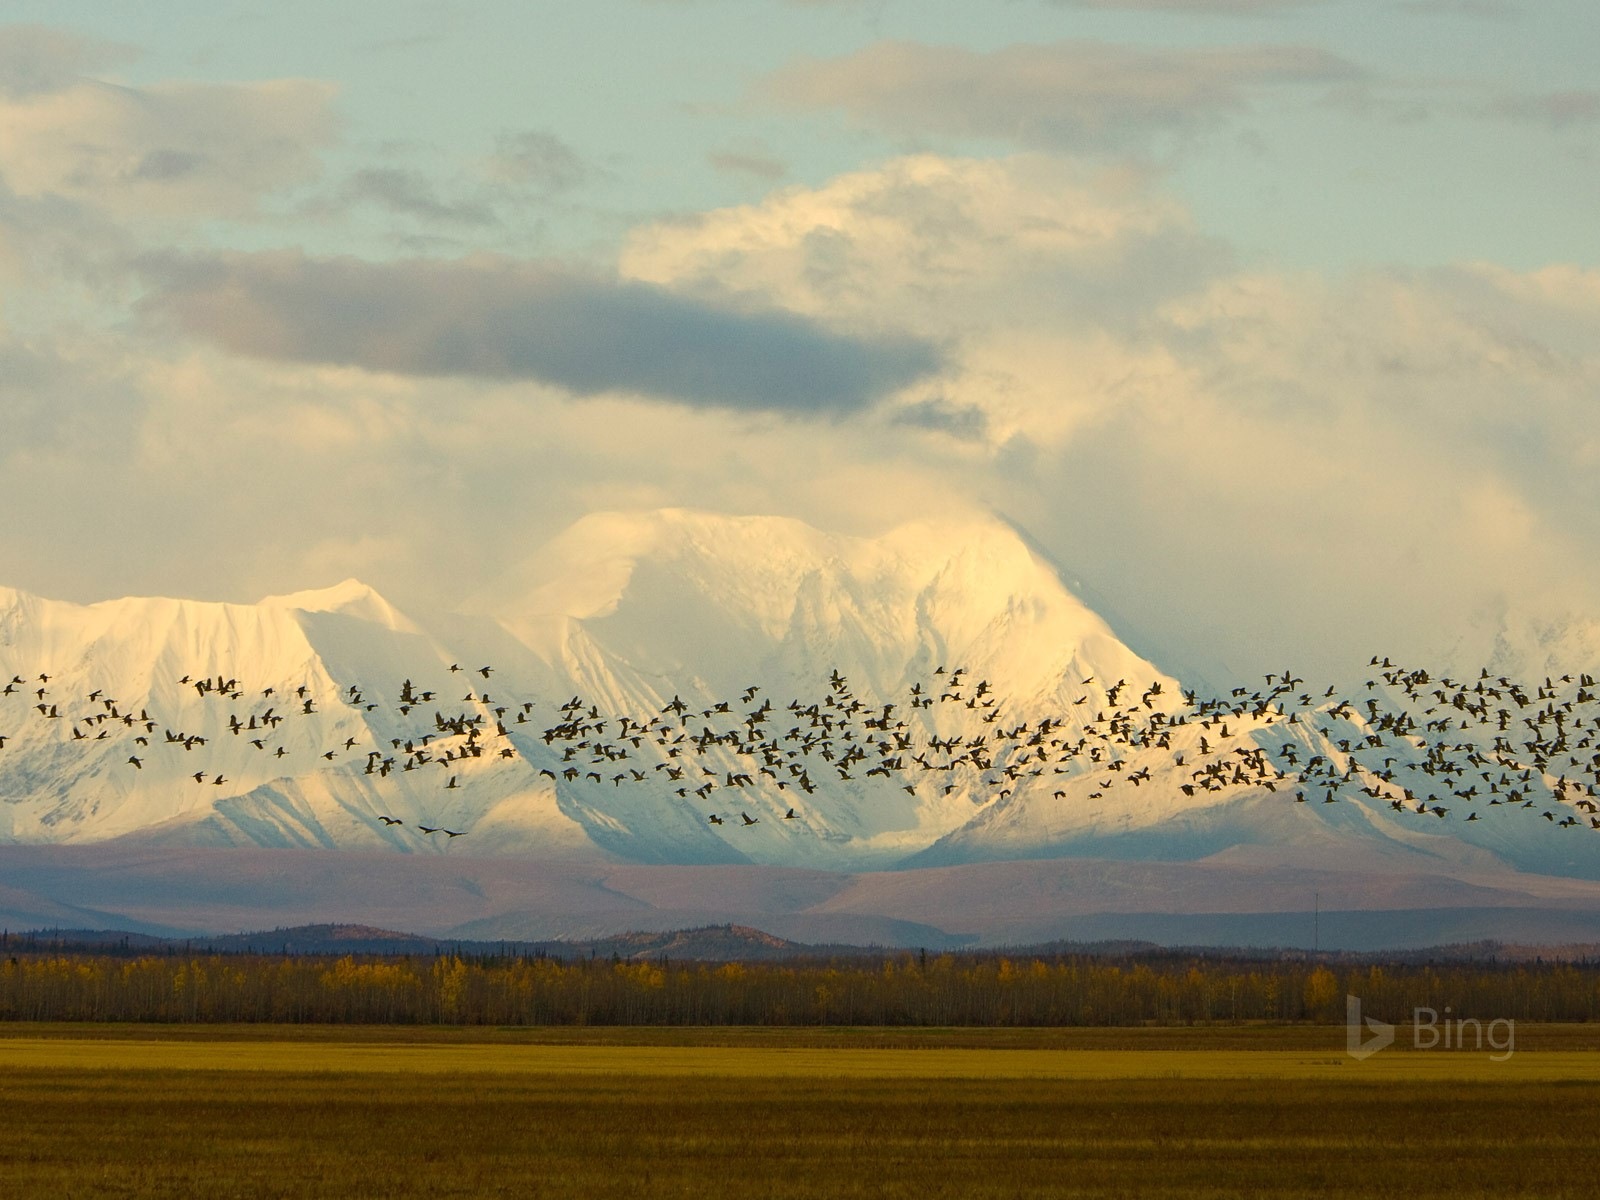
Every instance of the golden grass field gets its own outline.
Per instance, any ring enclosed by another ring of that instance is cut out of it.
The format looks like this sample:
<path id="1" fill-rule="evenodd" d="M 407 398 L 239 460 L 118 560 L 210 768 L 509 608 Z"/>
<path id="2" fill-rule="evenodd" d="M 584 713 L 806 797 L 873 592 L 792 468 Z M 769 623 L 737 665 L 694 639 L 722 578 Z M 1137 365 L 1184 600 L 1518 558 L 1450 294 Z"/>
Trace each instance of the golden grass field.
<path id="1" fill-rule="evenodd" d="M 1497 1064 L 1484 1052 L 1387 1050 L 1361 1063 L 1343 1053 L 1343 1029 L 1280 1026 L 1112 1030 L 512 1029 L 207 1026 L 52 1026 L 0 1025 L 0 1193 L 10 1196 L 982 1196 L 1594 1196 L 1600 1176 L 1600 1031 L 1581 1025 L 1519 1028 L 1517 1053 Z"/>

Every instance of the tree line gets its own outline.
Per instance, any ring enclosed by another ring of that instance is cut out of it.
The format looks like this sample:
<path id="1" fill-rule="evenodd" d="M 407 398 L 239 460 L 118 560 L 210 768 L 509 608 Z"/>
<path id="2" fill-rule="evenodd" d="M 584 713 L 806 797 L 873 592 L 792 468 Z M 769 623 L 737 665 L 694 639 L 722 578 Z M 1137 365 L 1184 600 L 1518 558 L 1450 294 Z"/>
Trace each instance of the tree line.
<path id="1" fill-rule="evenodd" d="M 1359 995 L 1366 1015 L 1399 1022 L 1421 1007 L 1485 1021 L 1576 1022 L 1600 1019 L 1600 963 L 1352 964 L 1169 957 L 1132 963 L 1085 956 L 1037 957 L 908 954 L 876 960 L 725 963 L 443 955 L 433 956 L 108 955 L 81 953 L 21 953 L 0 960 L 0 1021 L 221 1022 L 542 1025 L 1120 1026 L 1250 1022 L 1332 1023 L 1344 1020 L 1346 995 Z"/>

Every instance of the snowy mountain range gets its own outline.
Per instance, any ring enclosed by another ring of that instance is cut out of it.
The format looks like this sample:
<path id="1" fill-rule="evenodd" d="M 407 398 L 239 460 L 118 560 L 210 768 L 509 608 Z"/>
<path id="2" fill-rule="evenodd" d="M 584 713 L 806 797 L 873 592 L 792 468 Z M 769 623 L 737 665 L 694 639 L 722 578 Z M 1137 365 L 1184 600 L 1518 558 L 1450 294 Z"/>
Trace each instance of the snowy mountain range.
<path id="1" fill-rule="evenodd" d="M 759 863 L 847 871 L 1032 858 L 1196 859 L 1225 852 L 1325 863 L 1339 859 L 1468 870 L 1502 865 L 1550 874 L 1600 876 L 1600 842 L 1552 774 L 1511 780 L 1540 810 L 1479 820 L 1403 808 L 1437 787 L 1430 769 L 1380 768 L 1351 748 L 1374 736 L 1368 715 L 1325 697 L 1286 715 L 1306 684 L 1284 671 L 1275 698 L 1200 716 L 1178 682 L 1130 649 L 1064 585 L 1061 574 L 1001 520 L 910 524 L 873 539 L 828 534 L 789 519 L 669 511 L 593 514 L 570 528 L 476 614 L 408 615 L 358 581 L 244 605 L 139 597 L 81 606 L 0 590 L 0 842 L 122 842 L 160 847 L 285 847 L 665 864 Z M 1284 762 L 1312 762 L 1346 787 L 1310 797 L 1285 774 Z"/>

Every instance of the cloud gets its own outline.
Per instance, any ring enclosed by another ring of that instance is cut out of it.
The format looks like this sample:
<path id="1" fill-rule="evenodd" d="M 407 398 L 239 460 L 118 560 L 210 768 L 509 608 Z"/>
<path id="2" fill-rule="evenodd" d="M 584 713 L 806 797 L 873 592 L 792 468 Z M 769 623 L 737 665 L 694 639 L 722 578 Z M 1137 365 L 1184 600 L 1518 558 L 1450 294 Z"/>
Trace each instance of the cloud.
<path id="1" fill-rule="evenodd" d="M 1470 666 L 1489 659 L 1504 611 L 1558 615 L 1600 607 L 1600 516 L 1584 495 L 1600 454 L 1600 413 L 1591 400 L 1600 369 L 1600 280 L 1571 267 L 1532 273 L 1460 266 L 1429 272 L 1372 271 L 1342 281 L 1306 276 L 1238 275 L 1160 308 L 1167 330 L 1128 352 L 1173 365 L 1164 386 L 1126 396 L 1009 482 L 997 501 L 1095 584 L 1160 657 L 1219 679 L 1261 673 L 1272 654 L 1292 654 L 1310 670 L 1336 678 L 1372 649 Z"/>
<path id="2" fill-rule="evenodd" d="M 114 447 L 125 448 L 129 437 L 137 427 L 140 405 L 127 394 L 125 375 L 113 364 L 93 364 L 82 348 L 53 338 L 13 339 L 0 334 L 0 422 L 6 430 L 6 443 L 12 452 L 41 448 L 91 454 Z"/>
<path id="3" fill-rule="evenodd" d="M 0 178 L 0 285 L 24 279 L 28 285 L 26 307 L 36 321 L 56 308 L 64 298 L 60 284 L 66 280 L 90 284 L 93 288 L 112 290 L 125 272 L 121 266 L 133 244 L 128 233 L 105 216 L 59 196 L 20 197 L 10 191 Z"/>
<path id="4" fill-rule="evenodd" d="M 1600 609 L 1600 514 L 1587 493 L 1600 461 L 1600 278 L 1572 264 L 1525 272 L 1484 265 L 1336 277 L 1243 271 L 1151 174 L 1034 152 L 987 160 L 915 154 L 726 209 L 654 222 L 631 233 L 613 275 L 503 258 L 378 262 L 278 253 L 163 254 L 141 260 L 145 320 L 67 332 L 49 309 L 70 304 L 84 273 L 55 267 L 71 255 L 121 263 L 146 230 L 112 216 L 238 214 L 317 169 L 318 133 L 258 116 L 232 121 L 246 143 L 280 127 L 276 164 L 237 189 L 217 177 L 224 137 L 135 123 L 122 165 L 85 151 L 153 94 L 61 78 L 57 86 L 0 106 L 63 133 L 60 148 L 31 133 L 0 188 L 0 229 L 36 274 L 8 300 L 30 333 L 0 332 L 0 556 L 19 585 L 92 599 L 114 589 L 247 598 L 304 587 L 351 561 L 399 601 L 450 604 L 485 585 L 487 573 L 590 509 L 666 505 L 792 514 L 825 527 L 867 532 L 908 517 L 984 503 L 1015 519 L 1107 602 L 1109 614 L 1158 660 L 1229 680 L 1283 666 L 1335 673 L 1375 649 L 1419 657 L 1493 642 L 1484 614 Z M 460 196 L 502 212 L 520 169 L 529 189 L 582 186 L 538 136 L 511 174 L 430 180 L 391 163 L 328 182 L 326 191 L 436 225 L 461 222 Z M 1186 53 L 1154 52 L 1174 69 L 1169 96 L 1136 69 L 1124 84 L 1150 108 L 1105 121 L 1127 138 L 1217 117 L 1275 88 L 1258 64 L 1237 81 Z M 1022 60 L 969 54 L 984 83 L 974 91 L 972 127 L 999 128 L 1008 92 L 993 76 Z M 1058 107 L 1113 107 L 1111 84 L 1044 75 L 1015 82 L 1018 93 L 1071 93 Z M 1052 143 L 1110 144 L 1069 123 Z M 937 102 L 929 128 L 946 128 L 958 103 Z M 772 420 L 815 412 L 853 420 Z M 328 93 L 308 110 L 332 121 Z"/>
<path id="5" fill-rule="evenodd" d="M 889 0 L 779 0 L 790 7 L 823 9 L 830 8 L 857 8 L 875 12 L 881 10 Z M 643 4 L 674 5 L 685 7 L 704 2 L 704 0 L 642 0 Z"/>
<path id="6" fill-rule="evenodd" d="M 499 133 L 492 154 L 442 175 L 402 165 L 394 156 L 381 165 L 362 166 L 297 204 L 296 213 L 326 221 L 337 221 L 354 208 L 376 209 L 393 218 L 395 243 L 417 253 L 444 254 L 452 247 L 458 252 L 482 245 L 484 240 L 526 225 L 530 212 L 546 214 L 569 193 L 606 178 L 606 173 L 553 134 L 538 129 Z"/>
<path id="7" fill-rule="evenodd" d="M 779 160 L 769 155 L 758 153 L 728 151 L 711 153 L 707 157 L 708 164 L 720 171 L 748 176 L 770 184 L 784 178 L 788 173 L 788 168 Z"/>
<path id="8" fill-rule="evenodd" d="M 1008 141 L 1041 148 L 1080 150 L 1120 146 L 1161 131 L 1187 131 L 1246 108 L 1261 89 L 1288 85 L 1341 83 L 1361 77 L 1361 72 L 1347 60 L 1316 47 L 1263 45 L 1212 49 L 1146 49 L 1089 41 L 1013 46 L 989 52 L 887 40 L 838 59 L 800 59 L 766 78 L 761 89 L 769 99 L 798 108 L 843 110 L 861 124 L 903 135 L 938 135 Z"/>
<path id="9" fill-rule="evenodd" d="M 645 284 L 583 275 L 549 265 L 488 259 L 373 263 L 350 259 L 316 259 L 288 252 L 191 257 L 157 256 L 145 261 L 153 289 L 142 305 L 148 315 L 166 317 L 182 330 L 236 353 L 283 361 L 350 365 L 406 375 L 543 381 L 582 396 L 621 391 L 716 407 L 795 414 L 850 412 L 934 370 L 939 358 L 931 343 L 902 336 L 858 337 L 831 332 L 796 314 L 716 306 Z"/>
<path id="10" fill-rule="evenodd" d="M 630 277 L 709 297 L 737 296 L 772 303 L 853 329 L 882 322 L 947 338 L 977 327 L 1058 322 L 1063 305 L 1093 312 L 1089 319 L 1111 320 L 1148 306 L 1152 296 L 1188 289 L 1217 266 L 1221 249 L 1198 233 L 1181 207 L 1150 190 L 1146 177 L 1128 169 L 1096 169 L 1046 156 L 975 159 L 924 154 L 908 156 L 834 178 L 821 186 L 779 189 L 760 202 L 662 221 L 634 230 L 620 256 L 621 271 Z"/>
<path id="11" fill-rule="evenodd" d="M 1509 20 L 1521 15 L 1521 9 L 1517 0 L 1403 0 L 1396 6 L 1401 10 L 1432 16 L 1462 16 L 1496 20 Z"/>
<path id="12" fill-rule="evenodd" d="M 960 348 L 955 391 L 940 374 L 858 421 L 749 421 L 724 409 L 667 407 L 612 395 L 566 405 L 553 389 L 472 378 L 437 379 L 235 358 L 202 348 L 148 371 L 149 415 L 130 467 L 96 459 L 105 478 L 72 508 L 104 515 L 103 495 L 131 495 L 174 552 L 136 578 L 149 590 L 169 571 L 211 595 L 224 577 L 241 597 L 297 587 L 328 564 L 303 531 L 362 550 L 380 587 L 444 602 L 483 586 L 493 565 L 531 551 L 554 529 L 592 509 L 668 505 L 793 515 L 826 527 L 868 532 L 912 516 L 985 503 L 1015 519 L 1105 603 L 1113 624 L 1161 662 L 1240 682 L 1288 663 L 1333 683 L 1375 651 L 1422 661 L 1485 659 L 1501 614 L 1596 610 L 1600 516 L 1586 492 L 1599 464 L 1600 274 L 1571 267 L 1529 272 L 1461 266 L 1442 272 L 1371 272 L 1348 278 L 1232 272 L 1185 296 L 1156 299 L 1138 328 L 1093 331 L 1066 317 L 1022 331 L 1005 324 Z M 86 469 L 52 458 L 28 472 L 0 475 L 0 491 L 32 520 Z M 82 531 L 95 554 L 116 530 Z M 253 554 L 231 558 L 221 549 L 244 538 Z M 1068 430 L 1057 430 L 1062 405 L 1080 412 Z"/>
<path id="13" fill-rule="evenodd" d="M 481 226 L 494 224 L 497 219 L 490 205 L 474 200 L 448 200 L 441 198 L 430 179 L 418 171 L 396 167 L 361 168 L 348 179 L 339 194 L 341 206 L 352 204 L 374 204 L 395 214 L 435 223 Z"/>
<path id="14" fill-rule="evenodd" d="M 136 57 L 137 53 L 133 48 L 117 43 L 36 25 L 0 25 L 0 96 L 19 99 L 65 90 L 91 73 Z"/>
<path id="15" fill-rule="evenodd" d="M 970 405 L 954 405 L 941 398 L 931 398 L 903 405 L 892 412 L 889 419 L 894 424 L 943 433 L 962 441 L 978 441 L 987 434 L 988 418 L 981 409 Z"/>
<path id="16" fill-rule="evenodd" d="M 58 197 L 123 218 L 190 216 L 236 216 L 252 213 L 266 194 L 314 179 L 321 169 L 317 151 L 333 138 L 333 86 L 311 80 L 279 80 L 244 84 L 163 83 L 140 88 L 85 81 L 0 101 L 0 171 L 12 193 L 27 198 Z"/>
<path id="17" fill-rule="evenodd" d="M 1600 89 L 1569 89 L 1551 92 L 1501 95 L 1483 108 L 1485 115 L 1526 123 L 1544 125 L 1556 131 L 1579 126 L 1592 126 L 1600 122 Z"/>
<path id="18" fill-rule="evenodd" d="M 858 421 L 787 421 L 716 408 L 667 405 L 616 394 L 572 404 L 559 389 L 516 381 L 408 376 L 233 356 L 202 343 L 164 349 L 125 338 L 99 336 L 36 366 L 38 410 L 56 425 L 74 407 L 79 414 L 38 441 L 0 438 L 0 554 L 6 584 L 65 598 L 91 600 L 122 594 L 173 594 L 248 601 L 334 578 L 338 552 L 348 549 L 362 576 L 403 606 L 457 606 L 572 521 L 596 509 L 671 506 L 792 515 L 827 528 L 867 533 L 912 517 L 971 507 L 970 499 L 915 461 L 888 461 Z"/>
<path id="19" fill-rule="evenodd" d="M 1096 10 L 1159 11 L 1201 15 L 1254 15 L 1310 6 L 1326 2 L 1326 0 L 1048 0 L 1058 7 Z"/>
<path id="20" fill-rule="evenodd" d="M 1570 265 L 1523 273 L 1479 264 L 1427 271 L 1369 271 L 1346 278 L 1239 271 L 1147 177 L 1026 155 L 987 161 L 917 155 L 740 206 L 638 229 L 620 260 L 626 272 L 696 294 L 775 303 L 856 329 L 892 323 L 948 346 L 942 371 L 879 412 L 884 461 L 923 466 L 969 497 L 1011 515 L 1106 599 L 1112 616 L 1158 659 L 1223 681 L 1279 669 L 1275 656 L 1336 677 L 1373 651 L 1487 658 L 1504 611 L 1551 615 L 1600 607 L 1600 509 L 1584 498 L 1600 458 L 1600 411 L 1591 402 L 1600 364 L 1600 275 Z"/>
<path id="21" fill-rule="evenodd" d="M 569 144 L 551 132 L 542 130 L 523 130 L 499 134 L 490 163 L 490 173 L 500 179 L 551 194 L 570 191 L 593 181 L 602 173 Z"/>
<path id="22" fill-rule="evenodd" d="M 971 443 L 979 430 L 993 447 L 1020 435 L 1052 445 L 1120 399 L 1164 384 L 1168 366 L 1137 349 L 1141 326 L 1161 301 L 1203 287 L 1229 264 L 1225 250 L 1198 232 L 1182 208 L 1152 190 L 1145 175 L 1125 169 L 1095 169 L 1035 154 L 990 161 L 918 154 L 838 177 L 817 188 L 783 188 L 761 202 L 658 223 L 635 231 L 619 259 L 623 274 L 706 298 L 778 305 L 846 330 L 906 330 L 946 346 L 937 407 L 927 407 L 925 393 L 907 392 L 902 422 Z"/>
<path id="23" fill-rule="evenodd" d="M 247 598 L 325 578 L 342 547 L 398 602 L 453 603 L 568 521 L 596 508 L 671 505 L 795 515 L 823 526 L 865 532 L 919 514 L 985 503 L 1014 518 L 1105 603 L 1113 624 L 1159 660 L 1225 681 L 1292 665 L 1332 681 L 1375 650 L 1417 660 L 1486 658 L 1500 613 L 1595 611 L 1600 520 L 1587 491 L 1600 461 L 1600 417 L 1591 400 L 1600 362 L 1600 273 L 1569 266 L 1524 273 L 1473 265 L 1429 272 L 1372 272 L 1349 278 L 1229 273 L 1183 295 L 1156 298 L 1137 327 L 1091 330 L 1068 311 L 1024 331 L 1004 322 L 959 348 L 954 391 L 941 373 L 860 421 L 751 421 L 726 409 L 660 406 L 613 394 L 569 405 L 555 388 L 472 377 L 438 378 L 232 356 L 202 344 L 160 355 L 123 338 L 8 355 L 12 428 L 29 431 L 0 450 L 1 551 L 18 585 L 95 597 L 113 588 Z M 68 561 L 32 532 L 44 527 L 79 549 Z M 1082 414 L 1064 434 L 1056 430 L 1063 404 Z"/>

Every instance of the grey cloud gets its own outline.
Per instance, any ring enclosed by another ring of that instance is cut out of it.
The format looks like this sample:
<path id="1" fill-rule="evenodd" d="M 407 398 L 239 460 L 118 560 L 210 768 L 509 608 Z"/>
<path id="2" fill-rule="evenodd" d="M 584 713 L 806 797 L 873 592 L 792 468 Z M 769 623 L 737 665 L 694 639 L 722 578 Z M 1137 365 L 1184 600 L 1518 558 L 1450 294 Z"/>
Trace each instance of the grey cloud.
<path id="1" fill-rule="evenodd" d="M 86 74 L 137 57 L 133 48 L 105 40 L 85 37 L 59 30 L 35 25 L 0 25 L 0 95 L 19 98 L 59 91 L 71 86 Z"/>
<path id="2" fill-rule="evenodd" d="M 60 410 L 48 403 L 45 392 L 55 373 L 44 357 L 29 348 L 0 342 L 0 376 L 6 380 L 6 386 L 0 389 L 0 417 L 6 426 L 8 440 L 13 447 L 40 443 L 52 436 L 61 418 Z"/>
<path id="3" fill-rule="evenodd" d="M 320 147 L 334 140 L 334 87 L 316 80 L 288 79 L 235 84 L 172 82 L 133 87 L 91 81 L 27 101 L 28 119 L 9 122 L 0 167 L 10 191 L 29 197 L 61 196 L 115 217 L 139 219 L 194 214 L 241 216 L 256 213 L 264 196 L 314 179 L 321 173 Z"/>
<path id="4" fill-rule="evenodd" d="M 799 8 L 857 8 L 875 12 L 883 8 L 887 0 L 780 0 L 786 5 Z M 645 3 L 686 7 L 701 2 L 701 0 L 641 0 Z"/>
<path id="5" fill-rule="evenodd" d="M 1162 11 L 1206 15 L 1254 15 L 1321 4 L 1327 0 L 1050 0 L 1059 7 L 1103 10 Z"/>
<path id="6" fill-rule="evenodd" d="M 881 395 L 934 371 L 940 356 L 929 343 L 908 338 L 861 339 L 837 334 L 790 313 L 726 309 L 643 284 L 584 276 L 551 265 L 498 260 L 367 262 L 351 259 L 313 259 L 291 252 L 194 257 L 160 256 L 144 260 L 152 288 L 141 309 L 235 353 L 275 360 L 349 365 L 408 375 L 538 380 L 586 396 L 623 390 L 698 406 L 795 414 L 844 413 L 864 408 Z"/>
<path id="7" fill-rule="evenodd" d="M 126 454 L 145 404 L 119 364 L 93 360 L 101 344 L 90 349 L 88 341 L 59 343 L 47 335 L 28 340 L 0 339 L 0 427 L 5 428 L 5 445 L 0 448 L 0 463 L 9 463 L 17 457 L 38 451 L 95 457 L 108 451 Z"/>
<path id="8" fill-rule="evenodd" d="M 1081 149 L 1116 145 L 1156 131 L 1191 128 L 1245 107 L 1260 88 L 1282 85 L 1339 83 L 1361 77 L 1357 66 L 1325 50 L 1307 46 L 1263 45 L 1205 49 L 1146 49 L 1089 41 L 1073 41 L 1044 45 L 1015 45 L 988 53 L 905 42 L 879 42 L 844 58 L 799 60 L 768 77 L 763 86 L 771 98 L 795 107 L 844 110 L 859 122 L 901 133 L 939 133 L 964 137 L 995 138 L 1054 149 Z"/>
<path id="9" fill-rule="evenodd" d="M 130 173 L 129 177 L 134 180 L 158 182 L 170 182 L 192 175 L 203 168 L 209 162 L 206 155 L 170 148 L 160 148 L 146 153 Z"/>
<path id="10" fill-rule="evenodd" d="M 1557 130 L 1572 126 L 1592 125 L 1600 121 L 1600 89 L 1571 89 L 1546 93 L 1506 95 L 1491 102 L 1484 110 L 1486 115 L 1527 123 L 1541 124 Z"/>
<path id="11" fill-rule="evenodd" d="M 786 177 L 788 173 L 786 166 L 779 160 L 765 155 L 734 152 L 714 152 L 707 156 L 708 164 L 719 171 L 746 175 L 769 182 L 775 182 Z"/>
<path id="12" fill-rule="evenodd" d="M 411 169 L 389 167 L 361 169 L 353 174 L 341 191 L 341 198 L 346 202 L 375 204 L 394 213 L 427 221 L 478 226 L 493 224 L 497 218 L 487 205 L 473 201 L 450 201 L 441 198 L 430 180 L 419 172 Z"/>
<path id="13" fill-rule="evenodd" d="M 1445 107 L 1434 93 L 1383 80 L 1355 80 L 1345 84 L 1338 84 L 1329 88 L 1325 100 L 1328 106 L 1368 122 L 1381 122 L 1399 126 L 1428 120 Z"/>
<path id="14" fill-rule="evenodd" d="M 552 193 L 572 190 L 594 179 L 599 173 L 583 156 L 556 135 L 542 130 L 524 130 L 500 134 L 491 162 L 494 172 L 502 178 Z"/>
<path id="15" fill-rule="evenodd" d="M 1497 20 L 1508 20 L 1520 15 L 1520 7 L 1511 0 L 1405 0 L 1397 6 L 1402 10 L 1426 15 L 1463 16 Z"/>
<path id="16" fill-rule="evenodd" d="M 0 256 L 9 268 L 16 269 L 43 296 L 67 279 L 115 294 L 126 274 L 125 264 L 135 244 L 127 231 L 81 204 L 54 194 L 37 197 L 18 196 L 0 177 Z"/>
<path id="17" fill-rule="evenodd" d="M 975 406 L 954 404 L 942 398 L 931 398 L 895 410 L 890 419 L 893 424 L 943 433 L 961 441 L 981 441 L 988 433 L 988 419 L 983 410 Z"/>

